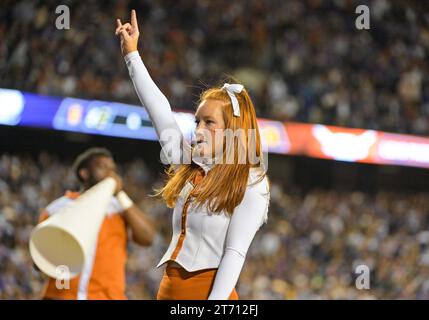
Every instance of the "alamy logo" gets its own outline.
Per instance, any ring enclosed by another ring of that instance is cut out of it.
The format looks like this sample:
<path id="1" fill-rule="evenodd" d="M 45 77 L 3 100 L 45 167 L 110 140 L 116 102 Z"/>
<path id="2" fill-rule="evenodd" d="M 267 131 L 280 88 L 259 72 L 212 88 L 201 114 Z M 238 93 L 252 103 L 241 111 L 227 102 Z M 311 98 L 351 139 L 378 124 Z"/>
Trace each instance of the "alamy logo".
<path id="1" fill-rule="evenodd" d="M 370 10 L 368 6 L 364 5 L 360 5 L 356 7 L 355 13 L 360 14 L 356 19 L 355 21 L 355 25 L 358 30 L 364 30 L 362 29 L 369 30 L 370 28 Z"/>
<path id="2" fill-rule="evenodd" d="M 160 159 L 163 164 L 190 164 L 193 159 L 206 164 L 244 164 L 259 165 L 266 171 L 268 168 L 268 146 L 266 142 L 264 133 L 260 135 L 256 129 L 223 129 L 216 129 L 213 137 L 208 129 L 200 129 L 197 140 L 193 147 L 187 143 L 183 143 L 183 137 L 181 131 L 174 128 L 169 128 L 162 131 L 160 135 L 160 141 L 162 146 L 160 154 Z M 264 131 L 260 130 L 261 134 Z M 260 142 L 258 141 L 259 136 Z"/>
<path id="3" fill-rule="evenodd" d="M 355 274 L 357 274 L 358 275 L 355 281 L 355 285 L 358 290 L 363 290 L 363 289 L 367 290 L 370 289 L 370 270 L 368 266 L 366 265 L 358 265 L 355 269 Z"/>
<path id="4" fill-rule="evenodd" d="M 70 29 L 70 10 L 68 6 L 66 5 L 60 5 L 56 7 L 55 13 L 60 15 L 56 18 L 55 24 L 56 28 L 60 30 L 66 29 Z"/>
<path id="5" fill-rule="evenodd" d="M 58 290 L 69 289 L 70 289 L 70 272 L 68 267 L 64 265 L 58 265 L 56 269 L 56 287 Z"/>

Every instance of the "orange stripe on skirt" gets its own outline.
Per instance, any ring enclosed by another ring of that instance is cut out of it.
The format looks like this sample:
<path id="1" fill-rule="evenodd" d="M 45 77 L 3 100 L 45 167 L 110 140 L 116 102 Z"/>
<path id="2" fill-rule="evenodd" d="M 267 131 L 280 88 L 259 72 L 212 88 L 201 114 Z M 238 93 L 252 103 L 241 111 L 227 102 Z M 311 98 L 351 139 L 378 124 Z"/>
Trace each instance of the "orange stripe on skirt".
<path id="1" fill-rule="evenodd" d="M 157 296 L 157 300 L 207 300 L 212 289 L 216 274 L 217 269 L 206 269 L 193 272 L 189 272 L 182 268 L 171 267 L 167 265 L 162 279 L 160 285 Z M 228 300 L 238 300 L 238 295 L 234 287 Z"/>

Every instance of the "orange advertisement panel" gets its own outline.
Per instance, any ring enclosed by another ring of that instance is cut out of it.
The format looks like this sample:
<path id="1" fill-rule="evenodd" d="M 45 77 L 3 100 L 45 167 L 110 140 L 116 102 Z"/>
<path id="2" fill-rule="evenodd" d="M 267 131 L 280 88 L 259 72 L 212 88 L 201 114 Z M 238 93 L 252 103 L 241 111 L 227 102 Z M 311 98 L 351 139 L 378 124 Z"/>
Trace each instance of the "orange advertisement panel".
<path id="1" fill-rule="evenodd" d="M 284 123 L 290 147 L 287 153 L 294 155 L 302 155 L 311 157 L 343 161 L 382 164 L 399 165 L 429 168 L 429 138 L 400 134 L 387 133 L 373 130 L 346 128 L 316 124 L 290 123 Z"/>

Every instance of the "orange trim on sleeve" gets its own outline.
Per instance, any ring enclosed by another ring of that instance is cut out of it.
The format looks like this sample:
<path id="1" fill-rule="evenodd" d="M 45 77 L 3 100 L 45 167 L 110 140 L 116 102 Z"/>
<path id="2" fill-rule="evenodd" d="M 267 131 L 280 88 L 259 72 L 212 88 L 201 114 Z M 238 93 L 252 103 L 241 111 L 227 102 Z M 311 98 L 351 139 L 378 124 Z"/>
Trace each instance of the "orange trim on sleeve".
<path id="1" fill-rule="evenodd" d="M 38 223 L 40 223 L 46 220 L 50 217 L 49 212 L 47 210 L 43 210 L 39 216 L 38 221 Z"/>

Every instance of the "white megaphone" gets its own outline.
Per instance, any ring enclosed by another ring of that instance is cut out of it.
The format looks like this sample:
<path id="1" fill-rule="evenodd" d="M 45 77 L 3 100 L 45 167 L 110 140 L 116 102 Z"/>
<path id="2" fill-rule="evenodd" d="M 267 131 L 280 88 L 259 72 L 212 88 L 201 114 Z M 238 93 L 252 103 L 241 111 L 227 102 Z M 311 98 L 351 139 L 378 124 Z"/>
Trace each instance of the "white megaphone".
<path id="1" fill-rule="evenodd" d="M 69 204 L 46 220 L 36 226 L 31 235 L 29 246 L 31 256 L 34 262 L 41 271 L 53 278 L 57 278 L 64 266 L 68 268 L 68 274 L 70 278 L 77 276 L 83 269 L 86 259 L 93 249 L 98 237 L 99 230 L 104 219 L 107 208 L 116 187 L 116 181 L 109 176 L 85 192 L 77 199 Z"/>

